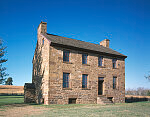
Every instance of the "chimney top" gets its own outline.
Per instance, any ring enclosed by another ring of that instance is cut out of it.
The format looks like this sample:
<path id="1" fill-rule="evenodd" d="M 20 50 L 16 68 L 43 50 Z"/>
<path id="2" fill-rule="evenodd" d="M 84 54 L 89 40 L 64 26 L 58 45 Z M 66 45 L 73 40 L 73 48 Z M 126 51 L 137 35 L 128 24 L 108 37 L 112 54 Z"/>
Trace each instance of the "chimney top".
<path id="1" fill-rule="evenodd" d="M 43 24 L 47 24 L 47 22 L 45 22 L 41 21 L 40 25 L 42 23 Z"/>
<path id="2" fill-rule="evenodd" d="M 107 39 L 104 39 L 104 40 L 100 42 L 100 46 L 101 45 L 105 47 L 108 47 L 109 49 L 109 41 L 111 40 Z"/>
<path id="3" fill-rule="evenodd" d="M 47 33 L 47 22 L 44 22 L 42 20 L 38 27 L 38 34 L 43 33 Z"/>

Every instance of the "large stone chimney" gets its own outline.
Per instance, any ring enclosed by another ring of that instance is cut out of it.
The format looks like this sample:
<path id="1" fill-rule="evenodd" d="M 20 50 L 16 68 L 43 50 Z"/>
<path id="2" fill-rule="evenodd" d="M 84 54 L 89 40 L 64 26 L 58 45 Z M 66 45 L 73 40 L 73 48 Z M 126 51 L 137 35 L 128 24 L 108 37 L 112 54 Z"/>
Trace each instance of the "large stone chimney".
<path id="1" fill-rule="evenodd" d="M 38 27 L 38 34 L 43 33 L 47 33 L 47 22 L 42 22 L 42 20 Z"/>
<path id="2" fill-rule="evenodd" d="M 100 42 L 100 46 L 101 45 L 105 47 L 108 47 L 109 49 L 109 41 L 111 40 L 107 39 L 104 39 L 104 40 Z"/>

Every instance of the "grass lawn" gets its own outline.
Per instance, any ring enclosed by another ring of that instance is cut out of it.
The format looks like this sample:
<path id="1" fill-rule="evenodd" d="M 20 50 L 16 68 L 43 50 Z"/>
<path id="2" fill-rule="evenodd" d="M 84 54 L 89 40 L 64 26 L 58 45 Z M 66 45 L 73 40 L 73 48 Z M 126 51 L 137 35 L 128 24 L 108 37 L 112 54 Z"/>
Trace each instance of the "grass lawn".
<path id="1" fill-rule="evenodd" d="M 50 109 L 46 111 L 46 112 L 38 116 L 50 116 L 55 117 L 53 116 L 64 117 L 98 117 L 138 117 L 136 116 L 143 117 L 150 117 L 150 102 L 138 102 L 134 103 L 127 103 L 123 104 L 107 105 L 88 104 L 83 104 L 59 105 L 49 105 L 44 107 L 50 108 Z M 42 106 L 44 106 L 43 104 Z"/>
<path id="2" fill-rule="evenodd" d="M 13 104 L 17 104 L 24 103 L 24 96 L 0 96 L 0 107 L 4 105 Z"/>
<path id="3" fill-rule="evenodd" d="M 23 113 L 24 109 L 31 107 L 32 107 L 34 113 L 38 111 L 34 110 L 39 108 L 41 112 L 35 115 L 33 114 L 29 114 L 27 110 L 24 112 L 25 114 L 26 115 L 34 117 L 34 116 L 43 117 L 43 116 L 46 117 L 138 117 L 136 116 L 143 117 L 150 117 L 150 102 L 137 102 L 135 103 L 127 103 L 121 104 L 107 105 L 89 104 L 78 104 L 60 105 L 31 105 L 24 107 L 17 107 L 17 109 L 21 109 L 21 113 Z M 20 105 L 23 104 L 23 96 L 0 96 L 0 103 L 1 107 L 5 107 L 5 104 L 12 104 L 16 103 L 19 104 L 20 102 Z M 9 109 L 8 106 L 5 110 Z M 14 110 L 12 111 L 16 111 L 18 110 Z"/>

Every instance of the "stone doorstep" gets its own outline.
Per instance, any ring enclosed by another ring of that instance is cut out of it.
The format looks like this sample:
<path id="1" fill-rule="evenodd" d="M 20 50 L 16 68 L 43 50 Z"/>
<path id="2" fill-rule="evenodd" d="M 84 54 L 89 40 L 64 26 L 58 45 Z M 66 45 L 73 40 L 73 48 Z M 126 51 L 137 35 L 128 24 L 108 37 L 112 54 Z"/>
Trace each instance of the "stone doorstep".
<path id="1" fill-rule="evenodd" d="M 99 95 L 97 98 L 97 104 L 113 104 L 113 102 L 109 100 L 106 96 L 107 95 Z"/>

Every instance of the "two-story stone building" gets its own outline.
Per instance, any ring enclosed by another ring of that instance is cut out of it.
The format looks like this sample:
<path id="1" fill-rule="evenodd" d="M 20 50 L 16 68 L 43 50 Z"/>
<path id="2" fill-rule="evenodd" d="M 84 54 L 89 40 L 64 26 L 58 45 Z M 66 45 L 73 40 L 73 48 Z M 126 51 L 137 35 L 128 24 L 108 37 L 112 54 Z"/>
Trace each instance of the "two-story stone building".
<path id="1" fill-rule="evenodd" d="M 47 22 L 40 22 L 38 29 L 38 39 L 33 59 L 33 68 L 32 83 L 25 83 L 25 102 L 34 102 L 48 104 L 66 104 L 70 103 L 85 104 L 94 103 L 92 104 L 101 103 L 108 103 L 112 102 L 117 103 L 125 102 L 125 60 L 126 56 L 120 53 L 109 48 L 109 40 L 107 39 L 103 40 L 100 44 L 95 44 L 64 37 L 59 36 L 47 33 Z"/>

